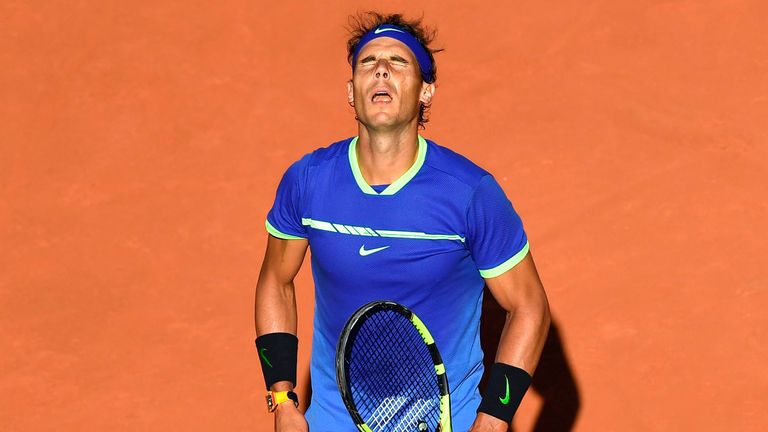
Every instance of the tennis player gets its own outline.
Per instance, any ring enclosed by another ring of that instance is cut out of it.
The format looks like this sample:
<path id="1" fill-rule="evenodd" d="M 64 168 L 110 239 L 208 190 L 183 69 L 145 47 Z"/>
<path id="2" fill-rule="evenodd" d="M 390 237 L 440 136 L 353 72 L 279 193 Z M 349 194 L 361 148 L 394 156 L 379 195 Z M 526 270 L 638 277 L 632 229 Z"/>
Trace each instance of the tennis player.
<path id="1" fill-rule="evenodd" d="M 506 431 L 530 383 L 544 343 L 549 324 L 548 302 L 534 264 L 520 217 L 493 176 L 464 157 L 418 134 L 435 95 L 436 67 L 430 44 L 435 36 L 418 21 L 409 21 L 400 16 L 369 13 L 356 18 L 347 47 L 353 75 L 347 86 L 349 104 L 354 107 L 359 134 L 308 154 L 290 166 L 279 184 L 274 204 L 267 217 L 268 243 L 257 286 L 255 306 L 256 343 L 277 431 L 348 432 L 357 430 L 342 402 L 335 380 L 335 347 L 345 322 L 356 309 L 373 300 L 394 300 L 413 310 L 432 332 L 445 364 L 451 392 L 452 420 L 455 432 Z M 297 324 L 294 279 L 310 246 L 315 292 L 315 307 L 311 362 L 312 402 L 304 416 L 293 391 L 296 382 Z M 507 314 L 496 360 L 483 395 L 477 390 L 483 371 L 479 334 L 483 288 L 485 284 Z"/>

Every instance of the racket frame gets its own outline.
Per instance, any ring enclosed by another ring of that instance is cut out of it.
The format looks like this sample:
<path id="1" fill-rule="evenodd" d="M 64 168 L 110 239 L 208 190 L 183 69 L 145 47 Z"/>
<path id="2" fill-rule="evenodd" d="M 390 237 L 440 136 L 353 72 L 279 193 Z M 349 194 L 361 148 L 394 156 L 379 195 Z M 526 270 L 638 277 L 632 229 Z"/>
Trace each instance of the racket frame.
<path id="1" fill-rule="evenodd" d="M 426 326 L 416 314 L 406 307 L 396 302 L 379 300 L 368 303 L 361 307 L 352 315 L 343 328 L 336 350 L 336 372 L 337 384 L 346 407 L 357 427 L 362 432 L 373 432 L 359 413 L 352 397 L 349 384 L 348 369 L 345 364 L 352 346 L 349 341 L 354 340 L 363 322 L 374 314 L 384 310 L 388 310 L 396 312 L 408 319 L 417 330 L 428 349 L 434 365 L 440 396 L 440 420 L 436 432 L 452 432 L 450 410 L 450 394 L 445 367 L 433 337 Z"/>

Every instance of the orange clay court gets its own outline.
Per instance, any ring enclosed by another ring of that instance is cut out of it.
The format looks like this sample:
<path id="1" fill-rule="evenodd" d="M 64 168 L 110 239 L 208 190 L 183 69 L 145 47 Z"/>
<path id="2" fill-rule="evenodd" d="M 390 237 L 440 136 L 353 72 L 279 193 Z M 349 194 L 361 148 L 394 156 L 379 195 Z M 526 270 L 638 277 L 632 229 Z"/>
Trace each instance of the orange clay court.
<path id="1" fill-rule="evenodd" d="M 305 153 L 356 133 L 354 115 L 345 98 L 350 69 L 345 61 L 346 15 L 363 10 L 402 11 L 439 28 L 438 89 L 425 135 L 468 156 L 496 176 L 522 216 L 549 297 L 555 326 L 535 381 L 515 419 L 515 430 L 637 431 L 763 431 L 768 429 L 768 48 L 768 6 L 760 0 L 440 2 L 168 2 L 10 2 L 0 4 L 0 274 L 0 431 L 272 431 L 254 341 L 252 297 L 267 236 L 263 224 L 282 171 Z M 298 280 L 300 319 L 299 386 L 306 393 L 312 314 L 312 283 L 307 261 Z"/>

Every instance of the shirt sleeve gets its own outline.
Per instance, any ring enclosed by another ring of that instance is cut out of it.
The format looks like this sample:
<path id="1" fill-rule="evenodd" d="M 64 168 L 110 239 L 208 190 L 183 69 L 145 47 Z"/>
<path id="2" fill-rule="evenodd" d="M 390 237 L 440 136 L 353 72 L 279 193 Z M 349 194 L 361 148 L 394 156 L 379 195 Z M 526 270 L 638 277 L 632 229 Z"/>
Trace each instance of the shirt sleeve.
<path id="1" fill-rule="evenodd" d="M 525 258 L 529 249 L 528 240 L 521 219 L 514 209 L 511 203 L 500 186 L 491 175 L 487 175 L 481 181 L 474 193 L 468 209 L 467 218 L 467 245 L 483 278 L 491 278 L 499 276 L 512 268 Z"/>
<path id="2" fill-rule="evenodd" d="M 305 183 L 306 167 L 308 157 L 304 157 L 290 166 L 283 176 L 278 187 L 274 203 L 267 216 L 265 226 L 270 235 L 287 240 L 307 238 L 308 234 L 302 223 L 302 187 Z"/>

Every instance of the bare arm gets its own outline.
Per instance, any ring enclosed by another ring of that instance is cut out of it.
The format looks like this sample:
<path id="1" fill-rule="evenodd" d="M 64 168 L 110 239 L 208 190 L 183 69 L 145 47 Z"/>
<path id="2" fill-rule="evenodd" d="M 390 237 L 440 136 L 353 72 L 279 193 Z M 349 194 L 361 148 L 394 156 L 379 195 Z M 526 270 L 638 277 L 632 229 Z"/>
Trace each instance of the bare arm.
<path id="1" fill-rule="evenodd" d="M 255 324 L 257 336 L 275 332 L 287 332 L 295 335 L 297 330 L 297 318 L 294 279 L 302 264 L 308 247 L 308 240 L 285 240 L 269 235 L 266 251 L 257 283 L 255 301 Z"/>
<path id="2" fill-rule="evenodd" d="M 284 332 L 296 335 L 297 331 L 297 314 L 294 279 L 302 264 L 308 247 L 308 240 L 285 240 L 269 235 L 264 259 L 257 284 L 255 298 L 255 328 L 258 336 L 276 332 Z M 278 405 L 275 421 L 275 431 L 307 431 L 306 421 L 301 413 L 290 402 Z M 289 381 L 281 381 L 271 385 L 271 390 L 276 391 L 293 390 L 293 384 Z"/>
<path id="3" fill-rule="evenodd" d="M 550 323 L 549 306 L 545 292 L 530 252 L 521 262 L 512 269 L 497 277 L 486 280 L 487 285 L 499 305 L 507 311 L 506 320 L 499 344 L 496 361 L 512 365 L 520 368 L 533 375 L 539 360 L 546 338 Z"/>
<path id="4" fill-rule="evenodd" d="M 546 295 L 530 252 L 524 259 L 513 268 L 497 277 L 486 279 L 487 286 L 500 306 L 507 311 L 505 324 L 501 336 L 495 362 L 505 363 L 520 368 L 533 375 L 545 343 L 550 323 L 549 307 Z M 504 422 L 486 414 L 480 412 L 471 430 L 475 432 L 486 431 L 506 431 L 508 427 Z"/>

